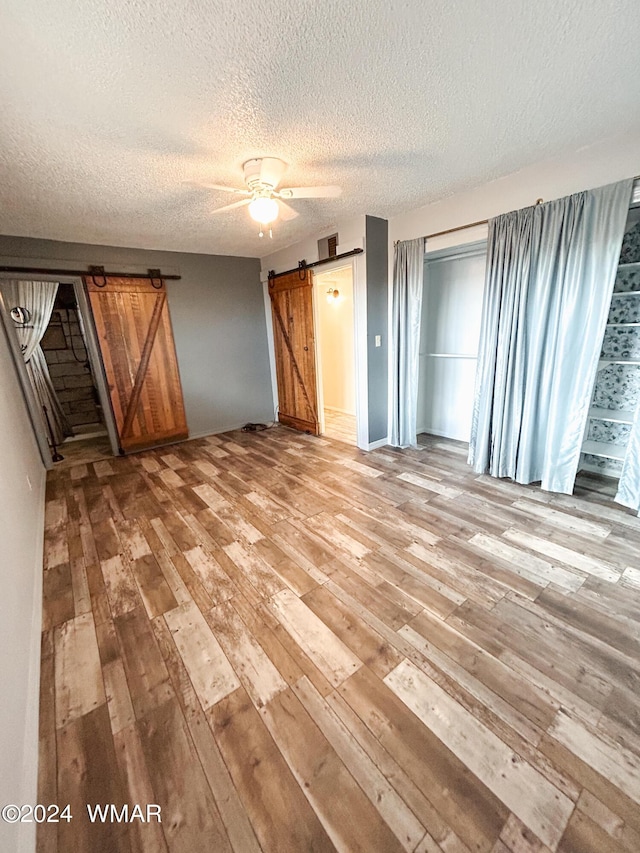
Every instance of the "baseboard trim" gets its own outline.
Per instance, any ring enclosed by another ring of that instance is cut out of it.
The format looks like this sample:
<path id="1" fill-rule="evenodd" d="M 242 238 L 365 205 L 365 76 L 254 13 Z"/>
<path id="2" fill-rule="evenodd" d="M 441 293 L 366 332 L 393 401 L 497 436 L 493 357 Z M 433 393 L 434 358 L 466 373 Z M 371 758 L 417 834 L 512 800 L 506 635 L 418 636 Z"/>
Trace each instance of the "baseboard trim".
<path id="1" fill-rule="evenodd" d="M 351 417 L 357 417 L 355 412 L 335 407 L 325 405 L 324 408 L 325 411 L 334 412 L 341 414 L 347 415 Z"/>
<path id="2" fill-rule="evenodd" d="M 387 445 L 389 444 L 388 436 L 384 438 L 370 443 L 366 445 L 365 450 L 367 451 L 371 451 Z"/>
<path id="3" fill-rule="evenodd" d="M 469 438 L 457 438 L 451 435 L 439 430 L 433 429 L 429 427 L 425 427 L 425 428 L 417 430 L 417 434 L 423 434 L 432 435 L 438 437 L 446 438 L 450 439 L 454 441 L 460 441 L 469 444 Z"/>
<path id="4" fill-rule="evenodd" d="M 234 431 L 240 429 L 248 423 L 247 419 L 242 421 L 242 422 L 212 430 L 210 429 L 202 432 L 190 433 L 188 437 L 185 441 L 188 441 L 194 439 L 205 438 L 209 436 L 212 436 Z M 259 422 L 269 424 L 273 424 L 274 422 L 271 418 Z M 274 424 L 278 425 L 277 420 Z"/>
<path id="5" fill-rule="evenodd" d="M 21 802 L 37 802 L 39 750 L 39 705 L 41 658 L 41 641 L 43 598 L 43 570 L 45 514 L 46 479 L 47 471 L 43 466 L 39 488 L 41 497 L 37 523 L 37 539 L 35 545 L 35 559 L 32 620 L 31 629 L 29 663 L 27 712 L 25 722 L 24 736 Z M 19 826 L 17 853 L 31 853 L 35 848 L 35 824 L 24 823 Z"/>

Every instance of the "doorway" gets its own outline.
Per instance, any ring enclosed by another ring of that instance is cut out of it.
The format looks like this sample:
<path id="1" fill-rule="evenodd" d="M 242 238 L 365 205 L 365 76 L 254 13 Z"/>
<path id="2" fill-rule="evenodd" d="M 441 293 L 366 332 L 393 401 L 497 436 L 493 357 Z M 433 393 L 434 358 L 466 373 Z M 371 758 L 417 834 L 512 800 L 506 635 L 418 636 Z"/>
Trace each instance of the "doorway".
<path id="1" fill-rule="evenodd" d="M 91 337 L 92 328 L 88 327 L 86 310 L 79 303 L 78 294 L 82 295 L 80 283 L 73 280 L 53 282 L 49 279 L 22 281 L 0 280 L 0 312 L 41 455 L 46 467 L 65 467 L 110 458 L 115 454 L 110 425 L 111 414 L 99 362 L 95 354 L 95 343 Z M 40 373 L 36 374 L 25 361 L 26 340 L 38 314 L 47 318 L 45 327 L 37 332 L 37 345 Z M 48 306 L 38 300 L 39 286 L 54 287 Z M 48 406 L 43 406 L 42 382 L 49 388 Z M 31 308 L 15 310 L 21 299 L 26 302 L 35 301 Z"/>
<path id="2" fill-rule="evenodd" d="M 426 254 L 422 307 L 418 403 L 417 408 L 417 432 L 441 436 L 465 442 L 469 441 L 471 425 L 486 262 L 486 244 L 485 241 Z"/>
<path id="3" fill-rule="evenodd" d="M 314 293 L 320 427 L 321 434 L 353 445 L 357 442 L 355 360 L 353 267 L 350 265 L 315 274 Z"/>
<path id="4" fill-rule="evenodd" d="M 53 463 L 57 468 L 63 461 L 67 464 L 81 464 L 86 461 L 95 461 L 112 455 L 105 423 L 104 413 L 88 351 L 84 321 L 78 306 L 73 283 L 59 283 L 54 307 L 49 324 L 40 344 L 48 366 L 53 386 L 72 434 L 66 436 L 60 451 L 65 459 Z"/>

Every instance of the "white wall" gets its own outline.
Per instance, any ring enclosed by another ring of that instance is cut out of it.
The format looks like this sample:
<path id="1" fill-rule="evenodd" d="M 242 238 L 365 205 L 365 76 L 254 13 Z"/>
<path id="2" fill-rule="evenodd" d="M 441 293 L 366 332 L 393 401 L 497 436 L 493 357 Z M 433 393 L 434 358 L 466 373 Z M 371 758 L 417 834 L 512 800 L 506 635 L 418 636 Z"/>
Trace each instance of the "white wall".
<path id="1" fill-rule="evenodd" d="M 353 307 L 353 288 L 351 280 L 351 266 L 344 270 L 314 276 L 316 307 L 319 329 L 319 337 L 323 399 L 323 405 L 355 416 L 355 377 Z M 327 291 L 331 287 L 339 291 L 339 298 L 328 302 Z"/>
<path id="2" fill-rule="evenodd" d="M 2 694 L 0 705 L 0 804 L 35 803 L 37 789 L 38 703 L 42 598 L 42 572 L 45 472 L 35 441 L 3 328 L 0 327 L 0 589 L 0 687 Z M 0 821 L 0 849 L 8 851 L 27 851 L 35 848 L 34 824 L 12 825 Z"/>
<path id="3" fill-rule="evenodd" d="M 532 205 L 539 197 L 547 201 L 640 174 L 640 133 L 606 139 L 600 142 L 537 164 L 487 184 L 451 196 L 439 202 L 397 216 L 389 220 L 389 237 L 391 248 L 394 240 L 406 240 L 466 224 Z M 487 235 L 487 226 L 482 226 L 434 239 L 428 246 L 428 251 L 485 239 Z"/>
<path id="4" fill-rule="evenodd" d="M 262 278 L 265 282 L 269 270 L 280 272 L 297 267 L 299 261 L 303 259 L 308 263 L 314 262 L 319 259 L 318 250 L 318 241 L 338 232 L 339 238 L 338 253 L 349 251 L 356 248 L 364 248 L 365 222 L 365 216 L 358 217 L 332 225 L 320 232 L 274 253 L 264 256 L 261 261 Z M 280 227 L 285 228 L 284 222 Z M 265 250 L 269 246 L 265 244 Z"/>

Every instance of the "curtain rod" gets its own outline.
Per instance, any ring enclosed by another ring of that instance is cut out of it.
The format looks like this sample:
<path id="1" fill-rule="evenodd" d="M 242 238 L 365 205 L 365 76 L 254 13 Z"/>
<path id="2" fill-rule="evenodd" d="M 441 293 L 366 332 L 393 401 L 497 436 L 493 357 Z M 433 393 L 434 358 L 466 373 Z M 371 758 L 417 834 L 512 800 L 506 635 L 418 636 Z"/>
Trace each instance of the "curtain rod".
<path id="1" fill-rule="evenodd" d="M 426 235 L 419 239 L 427 240 L 446 235 L 471 228 L 488 224 L 489 220 L 487 219 L 482 219 L 474 222 L 436 232 Z M 542 204 L 544 200 L 540 198 L 535 201 L 536 205 Z M 394 242 L 395 247 L 400 242 L 399 240 Z"/>
<path id="2" fill-rule="evenodd" d="M 100 278 L 107 277 L 146 279 L 181 280 L 181 275 L 162 275 L 159 269 L 149 269 L 147 273 L 133 273 L 105 272 L 104 268 L 91 266 L 84 270 L 57 269 L 29 267 L 0 266 L 0 273 L 14 273 L 37 274 L 66 277 L 65 276 L 87 277 L 91 276 Z"/>
<path id="3" fill-rule="evenodd" d="M 307 264 L 304 259 L 300 261 L 298 267 L 292 269 L 277 273 L 273 270 L 269 270 L 268 274 L 268 278 L 271 279 L 312 268 L 323 264 L 333 262 L 341 259 L 360 254 L 363 252 L 363 248 L 357 248 L 347 252 L 313 262 Z"/>
<path id="4" fill-rule="evenodd" d="M 489 219 L 484 219 L 473 222 L 426 235 L 420 239 L 428 240 L 436 237 L 443 236 L 463 230 L 469 229 L 475 227 L 488 224 Z M 640 174 L 632 178 L 634 183 L 640 181 Z M 541 198 L 538 198 L 535 203 L 537 205 L 541 204 L 545 201 Z M 632 192 L 632 202 L 635 195 L 636 188 L 634 186 Z M 394 248 L 400 241 L 400 240 L 396 240 L 394 243 Z"/>

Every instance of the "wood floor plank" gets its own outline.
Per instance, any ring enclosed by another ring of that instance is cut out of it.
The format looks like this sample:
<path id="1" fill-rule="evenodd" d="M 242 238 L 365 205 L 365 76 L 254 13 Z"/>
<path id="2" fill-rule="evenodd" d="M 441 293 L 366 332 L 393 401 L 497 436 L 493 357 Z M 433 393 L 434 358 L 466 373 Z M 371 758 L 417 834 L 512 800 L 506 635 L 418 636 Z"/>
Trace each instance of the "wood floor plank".
<path id="1" fill-rule="evenodd" d="M 237 588 L 211 553 L 204 550 L 201 545 L 197 545 L 184 552 L 184 556 L 198 577 L 213 602 L 217 603 L 228 600 L 238 593 Z"/>
<path id="2" fill-rule="evenodd" d="M 101 562 L 101 567 L 108 599 L 114 617 L 120 616 L 134 609 L 138 602 L 138 590 L 129 564 L 123 560 L 122 555 L 118 554 Z"/>
<path id="3" fill-rule="evenodd" d="M 545 555 L 558 560 L 581 571 L 591 574 L 611 582 L 616 582 L 621 574 L 614 567 L 573 550 L 563 545 L 559 545 L 529 534 L 514 529 L 510 529 L 505 532 L 505 538 Z"/>
<path id="4" fill-rule="evenodd" d="M 230 851 L 231 847 L 224 827 L 176 700 L 172 699 L 145 714 L 138 722 L 138 730 L 157 804 L 161 806 L 163 817 L 163 829 L 169 853 L 191 853 L 199 848 L 205 837 L 211 850 Z"/>
<path id="5" fill-rule="evenodd" d="M 248 815 L 263 850 L 274 851 L 279 850 L 332 851 L 336 849 L 305 797 L 258 713 L 244 690 L 240 689 L 206 712 L 218 745 L 244 803 Z"/>
<path id="6" fill-rule="evenodd" d="M 153 554 L 146 554 L 135 559 L 131 567 L 132 574 L 136 582 L 146 610 L 150 619 L 177 607 L 178 603 L 166 580 L 158 563 Z"/>
<path id="7" fill-rule="evenodd" d="M 95 709 L 106 702 L 100 659 L 92 613 L 87 613 L 69 620 L 55 630 L 55 678 L 56 700 L 56 726 L 60 728 Z"/>
<path id="8" fill-rule="evenodd" d="M 402 767 L 385 748 L 345 700 L 337 692 L 333 691 L 326 698 L 327 703 L 347 728 L 351 737 L 359 746 L 397 792 L 410 810 L 427 830 L 427 836 L 444 844 L 454 833 L 420 787 L 412 780 Z"/>
<path id="9" fill-rule="evenodd" d="M 278 693 L 287 688 L 287 683 L 261 647 L 230 603 L 226 602 L 211 610 L 207 616 L 207 620 L 247 692 L 258 709 L 273 699 Z"/>
<path id="10" fill-rule="evenodd" d="M 127 801 L 126 793 L 117 763 L 106 703 L 92 711 L 73 720 L 57 731 L 58 770 L 58 803 L 69 804 L 72 820 L 49 825 L 58 830 L 58 847 L 60 851 L 85 850 L 100 853 L 132 853 L 131 839 L 127 824 L 111 821 L 91 822 L 86 805 L 113 804 L 119 811 Z"/>
<path id="11" fill-rule="evenodd" d="M 601 733 L 590 731 L 585 724 L 560 710 L 549 730 L 549 734 L 610 781 L 631 799 L 640 805 L 640 757 L 612 742 L 608 743 Z"/>
<path id="12" fill-rule="evenodd" d="M 240 683 L 229 662 L 202 613 L 193 602 L 188 602 L 165 614 L 165 619 L 191 678 L 195 689 L 205 711 L 238 688 Z"/>
<path id="13" fill-rule="evenodd" d="M 214 738 L 213 733 L 202 710 L 198 707 L 187 715 L 187 725 L 201 764 L 228 836 L 232 849 L 244 853 L 261 853 L 261 849 L 244 807 Z"/>
<path id="14" fill-rule="evenodd" d="M 471 770 L 497 796 L 540 838 L 551 847 L 556 847 L 561 838 L 574 807 L 573 803 L 473 717 L 444 691 L 409 661 L 403 661 L 383 680 L 405 703 Z"/>
<path id="15" fill-rule="evenodd" d="M 577 809 L 570 821 L 558 848 L 559 853 L 611 853 L 624 853 L 625 847 L 600 827 L 587 815 Z"/>
<path id="16" fill-rule="evenodd" d="M 127 682 L 134 710 L 137 718 L 171 698 L 173 694 L 169 682 L 169 676 L 144 609 L 140 606 L 115 620 L 115 627 L 122 653 Z"/>
<path id="17" fill-rule="evenodd" d="M 390 852 L 403 850 L 402 846 L 363 792 L 329 743 L 291 690 L 287 688 L 262 709 L 262 716 L 305 795 L 314 809 L 336 849 L 361 853 L 377 848 Z"/>
<path id="18" fill-rule="evenodd" d="M 484 853 L 491 850 L 509 814 L 509 810 L 429 728 L 424 726 L 416 715 L 385 684 L 363 668 L 340 687 L 340 693 L 430 801 L 445 823 L 455 828 L 456 833 L 469 848 Z M 420 760 L 423 755 L 429 755 L 429 761 Z"/>
<path id="19" fill-rule="evenodd" d="M 61 624 L 75 616 L 75 606 L 71 568 L 68 562 L 45 570 L 43 574 L 43 601 L 42 630 L 46 631 L 57 625 Z"/>
<path id="20" fill-rule="evenodd" d="M 292 688 L 310 716 L 316 723 L 341 760 L 380 814 L 405 850 L 412 851 L 425 835 L 425 829 L 411 810 L 360 745 L 323 697 L 315 689 L 305 676 Z"/>
<path id="21" fill-rule="evenodd" d="M 133 804 L 151 804 L 158 805 L 151 781 L 138 730 L 133 724 L 114 732 L 114 743 L 117 762 L 123 779 L 128 803 Z M 168 853 L 161 821 L 152 820 L 144 823 L 135 820 L 131 825 L 131 840 L 133 853 Z"/>
<path id="22" fill-rule="evenodd" d="M 271 609 L 285 629 L 310 657 L 333 686 L 337 686 L 356 671 L 363 664 L 328 627 L 304 603 L 288 590 L 283 590 L 272 598 Z"/>
<path id="23" fill-rule="evenodd" d="M 304 602 L 362 662 L 368 666 L 382 678 L 402 660 L 402 656 L 380 635 L 371 628 L 365 625 L 338 599 L 324 587 L 318 587 L 302 598 Z"/>
<path id="24" fill-rule="evenodd" d="M 636 853 L 640 848 L 640 573 L 640 519 L 614 502 L 611 482 L 593 475 L 578 475 L 574 496 L 556 495 L 471 471 L 463 443 L 421 436 L 419 449 L 380 448 L 367 454 L 352 445 L 279 427 L 251 434 L 236 431 L 118 458 L 83 451 L 47 473 L 39 747 L 39 799 L 70 804 L 78 814 L 70 824 L 38 827 L 37 853 L 89 850 L 132 853 L 313 851 L 447 853 Z M 84 802 L 161 803 L 163 823 L 90 824 Z"/>
<path id="25" fill-rule="evenodd" d="M 133 725 L 135 721 L 135 716 L 128 688 L 124 667 L 121 660 L 116 659 L 103 666 L 103 675 L 107 702 L 111 724 L 111 728 L 114 735 L 126 728 Z"/>

